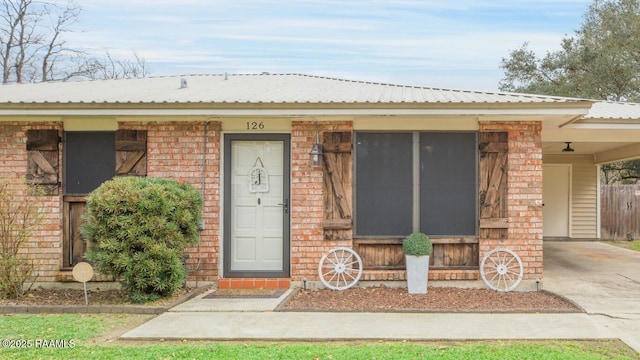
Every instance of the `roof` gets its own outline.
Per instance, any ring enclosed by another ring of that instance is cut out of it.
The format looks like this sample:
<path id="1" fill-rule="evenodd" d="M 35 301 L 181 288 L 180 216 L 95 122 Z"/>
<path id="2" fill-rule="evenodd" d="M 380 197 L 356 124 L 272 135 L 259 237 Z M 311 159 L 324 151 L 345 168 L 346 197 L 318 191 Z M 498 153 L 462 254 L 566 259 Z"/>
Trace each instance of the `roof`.
<path id="1" fill-rule="evenodd" d="M 49 104 L 53 103 L 124 104 L 146 103 L 151 104 L 183 104 L 206 103 L 241 104 L 441 104 L 538 104 L 590 102 L 586 100 L 560 97 L 509 93 L 456 90 L 349 80 L 300 74 L 265 74 L 228 75 L 224 74 L 154 77 L 131 79 L 80 81 L 35 83 L 31 84 L 8 84 L 0 86 L 0 104 Z"/>
<path id="2" fill-rule="evenodd" d="M 588 115 L 585 116 L 585 119 L 602 120 L 635 120 L 640 119 L 640 104 L 636 103 L 608 102 L 604 101 L 594 103 Z"/>

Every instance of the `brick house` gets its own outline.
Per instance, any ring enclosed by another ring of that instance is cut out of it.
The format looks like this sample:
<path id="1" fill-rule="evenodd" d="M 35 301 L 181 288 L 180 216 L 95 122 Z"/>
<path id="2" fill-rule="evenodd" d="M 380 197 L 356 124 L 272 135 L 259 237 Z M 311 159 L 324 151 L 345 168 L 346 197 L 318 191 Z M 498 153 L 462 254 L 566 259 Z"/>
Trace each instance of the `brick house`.
<path id="1" fill-rule="evenodd" d="M 262 74 L 258 75 L 210 75 L 75 82 L 1 85 L 0 90 L 0 176 L 23 178 L 46 187 L 48 193 L 38 200 L 47 220 L 28 243 L 27 254 L 36 264 L 40 282 L 70 281 L 70 269 L 81 260 L 86 247 L 79 234 L 85 196 L 108 178 L 128 175 L 169 178 L 193 184 L 202 191 L 205 202 L 200 244 L 190 250 L 187 262 L 190 282 L 217 282 L 220 287 L 286 287 L 304 281 L 314 284 L 319 281 L 318 264 L 323 254 L 338 246 L 352 248 L 363 258 L 363 281 L 405 280 L 401 238 L 416 230 L 427 233 L 435 243 L 429 276 L 433 280 L 478 280 L 481 257 L 496 247 L 510 248 L 521 257 L 525 272 L 520 289 L 532 289 L 543 276 L 543 238 L 598 238 L 598 163 L 640 157 L 637 106 L 558 97 L 451 90 L 363 82 L 294 74 Z M 313 162 L 314 143 L 321 152 Z"/>

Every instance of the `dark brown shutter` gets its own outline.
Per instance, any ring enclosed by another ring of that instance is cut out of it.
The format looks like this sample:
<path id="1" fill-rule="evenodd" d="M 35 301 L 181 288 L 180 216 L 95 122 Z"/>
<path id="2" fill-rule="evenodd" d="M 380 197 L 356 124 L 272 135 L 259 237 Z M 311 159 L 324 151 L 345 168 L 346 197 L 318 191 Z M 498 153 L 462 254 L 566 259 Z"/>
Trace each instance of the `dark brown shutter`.
<path id="1" fill-rule="evenodd" d="M 60 139 L 58 130 L 27 130 L 27 141 L 26 146 L 28 154 L 28 167 L 26 177 L 27 182 L 31 184 L 44 185 L 47 194 L 52 195 L 57 192 L 59 181 L 59 145 Z"/>
<path id="2" fill-rule="evenodd" d="M 350 239 L 352 226 L 352 190 L 351 186 L 352 178 L 352 132 L 325 132 L 323 137 L 324 191 L 324 202 L 325 206 L 323 227 L 325 231 L 325 239 L 332 240 Z"/>
<path id="3" fill-rule="evenodd" d="M 507 237 L 508 220 L 507 215 L 507 187 L 508 133 L 504 132 L 481 132 L 479 136 L 480 172 L 480 222 L 481 238 L 502 239 Z"/>
<path id="4" fill-rule="evenodd" d="M 147 130 L 117 130 L 115 136 L 116 164 L 116 176 L 146 176 L 147 172 Z"/>

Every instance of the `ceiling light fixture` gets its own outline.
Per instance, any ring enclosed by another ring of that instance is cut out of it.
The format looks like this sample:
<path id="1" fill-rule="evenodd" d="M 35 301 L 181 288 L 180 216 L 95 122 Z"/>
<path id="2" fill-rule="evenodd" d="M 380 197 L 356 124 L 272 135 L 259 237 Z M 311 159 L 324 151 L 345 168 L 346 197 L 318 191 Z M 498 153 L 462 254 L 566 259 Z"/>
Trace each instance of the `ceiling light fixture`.
<path id="1" fill-rule="evenodd" d="M 567 144 L 566 148 L 563 149 L 562 152 L 574 152 L 575 150 L 570 146 L 571 144 L 571 142 L 564 142 Z"/>

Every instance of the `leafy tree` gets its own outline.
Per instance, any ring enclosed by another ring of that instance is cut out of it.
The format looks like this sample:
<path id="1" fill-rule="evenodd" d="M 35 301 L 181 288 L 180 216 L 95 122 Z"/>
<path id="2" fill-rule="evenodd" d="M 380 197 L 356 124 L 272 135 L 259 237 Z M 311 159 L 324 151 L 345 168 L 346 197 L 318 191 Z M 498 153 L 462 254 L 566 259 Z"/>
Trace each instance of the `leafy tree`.
<path id="1" fill-rule="evenodd" d="M 613 163 L 604 164 L 601 166 L 602 174 L 602 182 L 606 184 L 635 184 L 640 182 L 640 159 L 635 160 Z"/>
<path id="2" fill-rule="evenodd" d="M 149 74 L 144 60 L 135 55 L 133 60 L 114 59 L 108 52 L 102 57 L 89 56 L 83 49 L 71 49 L 65 39 L 65 35 L 72 32 L 82 10 L 76 3 L 70 0 L 63 5 L 53 2 L 30 0 L 4 0 L 0 6 L 0 66 L 3 84 L 14 82 L 19 83 L 58 80 L 144 77 Z"/>
<path id="3" fill-rule="evenodd" d="M 88 196 L 85 216 L 86 222 L 81 229 L 82 235 L 90 244 L 86 257 L 100 273 L 112 275 L 118 280 L 133 302 L 145 302 L 173 295 L 182 285 L 186 277 L 186 270 L 183 263 L 185 248 L 199 242 L 198 225 L 201 218 L 202 198 L 199 192 L 193 186 L 163 179 L 130 177 L 119 177 L 104 183 Z"/>
<path id="4" fill-rule="evenodd" d="M 508 58 L 502 58 L 501 67 L 504 71 L 504 76 L 499 85 L 500 90 L 505 91 L 576 97 L 617 101 L 640 101 L 640 0 L 595 0 L 589 7 L 584 16 L 584 21 L 573 37 L 562 38 L 560 50 L 547 53 L 539 58 L 528 46 L 526 42 L 519 48 L 511 51 Z M 608 183 L 633 183 L 640 180 L 640 159 L 603 165 L 603 182 Z"/>
<path id="5" fill-rule="evenodd" d="M 504 91 L 509 91 L 621 101 L 640 101 L 640 35 L 640 0 L 596 0 L 589 6 L 580 29 L 576 31 L 574 37 L 566 37 L 562 39 L 560 50 L 546 53 L 543 57 L 538 57 L 528 46 L 526 42 L 519 48 L 511 51 L 508 58 L 502 58 L 501 67 L 504 71 L 504 77 L 499 84 L 499 88 Z"/>

